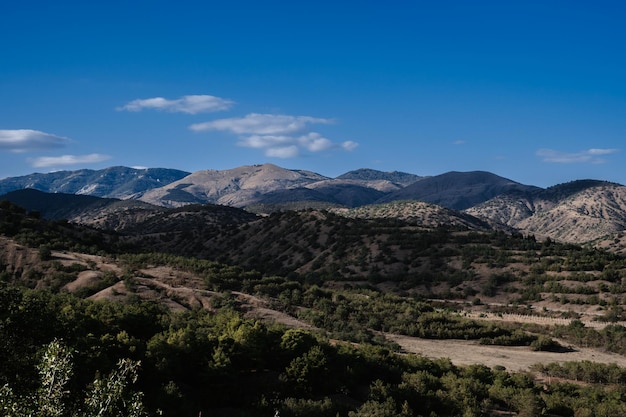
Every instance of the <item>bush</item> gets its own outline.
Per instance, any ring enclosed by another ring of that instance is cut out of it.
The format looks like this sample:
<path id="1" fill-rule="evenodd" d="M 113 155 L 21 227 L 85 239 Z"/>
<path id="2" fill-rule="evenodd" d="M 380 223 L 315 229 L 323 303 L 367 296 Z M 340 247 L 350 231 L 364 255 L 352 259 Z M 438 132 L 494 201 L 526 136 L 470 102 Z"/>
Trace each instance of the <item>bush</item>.
<path id="1" fill-rule="evenodd" d="M 530 344 L 531 348 L 535 351 L 553 351 L 561 349 L 563 347 L 557 342 L 549 337 L 544 335 L 540 335 Z"/>

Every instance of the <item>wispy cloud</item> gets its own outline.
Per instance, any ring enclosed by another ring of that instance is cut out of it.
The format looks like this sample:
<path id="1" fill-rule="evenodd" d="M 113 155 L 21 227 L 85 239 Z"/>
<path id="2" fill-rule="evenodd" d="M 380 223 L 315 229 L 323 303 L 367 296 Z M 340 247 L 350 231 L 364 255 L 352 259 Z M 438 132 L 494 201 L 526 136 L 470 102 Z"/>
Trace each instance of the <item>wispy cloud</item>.
<path id="1" fill-rule="evenodd" d="M 0 130 L 0 150 L 15 152 L 23 152 L 62 148 L 72 141 L 67 138 L 39 131 L 27 129 L 18 129 L 16 130 Z"/>
<path id="2" fill-rule="evenodd" d="M 355 150 L 359 145 L 357 142 L 351 141 L 345 141 L 341 143 L 341 147 L 345 150 L 350 152 Z"/>
<path id="3" fill-rule="evenodd" d="M 221 111 L 230 109 L 234 103 L 233 101 L 209 95 L 189 95 L 176 99 L 166 99 L 161 97 L 157 97 L 144 99 L 137 99 L 115 109 L 119 111 L 126 111 L 137 112 L 148 109 L 171 112 L 178 112 L 190 114 L 194 114 Z"/>
<path id="4" fill-rule="evenodd" d="M 194 131 L 205 131 L 212 130 L 229 131 L 236 134 L 277 135 L 286 135 L 304 131 L 311 124 L 329 124 L 334 122 L 330 119 L 317 118 L 306 116 L 297 116 L 266 114 L 252 113 L 240 118 L 230 118 L 220 119 L 208 122 L 190 125 L 190 129 Z"/>
<path id="5" fill-rule="evenodd" d="M 58 167 L 82 164 L 89 164 L 101 162 L 110 159 L 110 156 L 102 154 L 92 153 L 94 154 L 82 155 L 65 155 L 54 157 L 42 157 L 29 159 L 29 161 L 33 167 L 38 168 Z"/>
<path id="6" fill-rule="evenodd" d="M 331 124 L 335 122 L 331 119 L 303 116 L 299 116 L 251 113 L 243 117 L 233 118 L 226 118 L 202 123 L 194 124 L 189 127 L 192 131 L 200 132 L 207 131 L 224 131 L 239 135 L 238 146 L 261 149 L 265 149 L 265 155 L 270 157 L 285 158 L 292 158 L 300 155 L 303 150 L 314 153 L 332 149 L 341 149 L 352 152 L 358 145 L 356 142 L 348 141 L 341 143 L 336 143 L 316 132 L 310 130 L 310 125 L 321 124 Z"/>
<path id="7" fill-rule="evenodd" d="M 241 137 L 237 144 L 237 145 L 242 147 L 259 148 L 266 148 L 279 147 L 293 142 L 293 138 L 290 136 L 264 135 L 250 135 L 252 136 Z"/>
<path id="8" fill-rule="evenodd" d="M 299 151 L 298 146 L 292 145 L 290 146 L 282 147 L 278 147 L 268 148 L 266 151 L 266 156 L 271 157 L 282 158 L 284 159 L 297 157 L 299 155 Z"/>
<path id="9" fill-rule="evenodd" d="M 539 149 L 536 153 L 544 162 L 559 163 L 589 163 L 600 164 L 606 162 L 605 156 L 617 153 L 620 149 L 606 149 L 592 148 L 590 149 L 578 152 L 566 152 L 549 149 Z"/>
<path id="10" fill-rule="evenodd" d="M 330 149 L 336 146 L 335 144 L 328 139 L 323 137 L 319 134 L 315 132 L 311 132 L 298 138 L 298 143 L 307 150 L 311 152 L 318 152 Z"/>
<path id="11" fill-rule="evenodd" d="M 453 145 L 462 145 L 466 143 L 466 141 L 464 140 L 457 140 L 452 142 Z"/>

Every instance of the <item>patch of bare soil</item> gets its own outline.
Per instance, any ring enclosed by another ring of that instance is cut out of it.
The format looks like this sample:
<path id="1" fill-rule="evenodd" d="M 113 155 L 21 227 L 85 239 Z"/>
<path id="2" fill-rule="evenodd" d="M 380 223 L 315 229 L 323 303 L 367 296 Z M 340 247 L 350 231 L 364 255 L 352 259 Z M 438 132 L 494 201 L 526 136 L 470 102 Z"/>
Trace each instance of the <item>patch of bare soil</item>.
<path id="1" fill-rule="evenodd" d="M 61 251 L 52 251 L 52 259 L 58 261 L 65 266 L 69 266 L 76 263 L 90 267 L 95 270 L 103 271 L 112 271 L 116 273 L 121 273 L 120 267 L 115 263 L 101 256 L 84 254 L 80 253 Z"/>
<path id="2" fill-rule="evenodd" d="M 233 292 L 237 299 L 243 306 L 247 310 L 246 315 L 258 319 L 282 324 L 288 327 L 296 328 L 311 329 L 314 327 L 286 313 L 268 308 L 267 301 L 259 297 L 239 292 Z"/>
<path id="3" fill-rule="evenodd" d="M 70 292 L 75 292 L 81 288 L 89 287 L 97 283 L 100 279 L 103 274 L 99 271 L 88 270 L 80 272 L 75 280 L 63 286 L 63 290 Z"/>
<path id="4" fill-rule="evenodd" d="M 626 367 L 626 357 L 589 348 L 577 348 L 571 351 L 559 352 L 544 352 L 534 351 L 527 347 L 513 347 L 482 345 L 475 341 L 451 340 L 436 340 L 424 339 L 392 334 L 386 334 L 387 338 L 401 346 L 405 352 L 419 354 L 429 358 L 448 358 L 456 365 L 484 364 L 489 367 L 502 366 L 511 371 L 528 371 L 533 364 L 541 363 L 545 364 L 555 362 L 560 363 L 570 361 L 589 361 L 609 364 L 614 363 L 622 367 Z"/>
<path id="5" fill-rule="evenodd" d="M 87 297 L 91 300 L 96 301 L 100 301 L 104 300 L 111 301 L 120 300 L 129 295 L 130 291 L 128 290 L 123 282 L 119 282 L 111 286 L 104 289 L 89 297 Z"/>

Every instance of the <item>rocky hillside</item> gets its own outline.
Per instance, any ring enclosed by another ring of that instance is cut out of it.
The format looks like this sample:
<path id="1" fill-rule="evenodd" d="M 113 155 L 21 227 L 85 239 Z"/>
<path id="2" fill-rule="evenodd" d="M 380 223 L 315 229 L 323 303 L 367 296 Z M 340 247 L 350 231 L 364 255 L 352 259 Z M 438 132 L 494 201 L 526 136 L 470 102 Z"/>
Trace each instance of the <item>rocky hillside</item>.
<path id="1" fill-rule="evenodd" d="M 543 190 L 507 193 L 465 210 L 465 212 L 477 217 L 494 220 L 526 232 L 562 241 L 575 243 L 588 242 L 622 232 L 626 229 L 626 186 L 599 181 L 583 180 L 559 185 Z"/>

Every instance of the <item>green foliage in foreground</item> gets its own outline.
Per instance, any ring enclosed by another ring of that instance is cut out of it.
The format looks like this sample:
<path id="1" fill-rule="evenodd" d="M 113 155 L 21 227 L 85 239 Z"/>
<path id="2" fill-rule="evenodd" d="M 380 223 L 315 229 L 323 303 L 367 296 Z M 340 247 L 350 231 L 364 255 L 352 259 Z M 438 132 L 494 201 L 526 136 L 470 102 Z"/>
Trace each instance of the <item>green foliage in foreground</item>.
<path id="1" fill-rule="evenodd" d="M 0 289 L 0 402 L 6 416 L 133 416 L 162 414 L 177 417 L 205 415 L 214 417 L 271 416 L 325 417 L 408 416 L 474 416 L 489 415 L 498 410 L 512 411 L 521 416 L 555 415 L 570 416 L 626 416 L 626 388 L 620 384 L 608 389 L 603 385 L 549 384 L 547 388 L 534 382 L 530 375 L 480 366 L 456 367 L 448 359 L 432 360 L 413 355 L 398 355 L 389 349 L 365 344 L 332 343 L 316 334 L 300 329 L 286 329 L 247 319 L 228 309 L 213 314 L 203 309 L 173 315 L 150 304 L 117 304 L 85 301 L 71 296 L 6 287 Z"/>
<path id="2" fill-rule="evenodd" d="M 31 416 L 54 417 L 113 417 L 117 416 L 138 417 L 143 417 L 147 415 L 142 404 L 142 393 L 133 392 L 128 389 L 129 384 L 137 381 L 139 363 L 125 359 L 119 361 L 116 370 L 106 377 L 102 378 L 97 378 L 91 383 L 91 387 L 82 403 L 76 404 L 76 399 L 71 397 L 71 393 L 65 390 L 72 373 L 72 355 L 68 348 L 59 341 L 55 340 L 46 346 L 38 368 L 40 376 L 40 387 L 33 393 L 18 398 L 14 393 L 11 387 L 7 384 L 0 388 L 0 412 L 7 417 L 24 417 Z"/>

